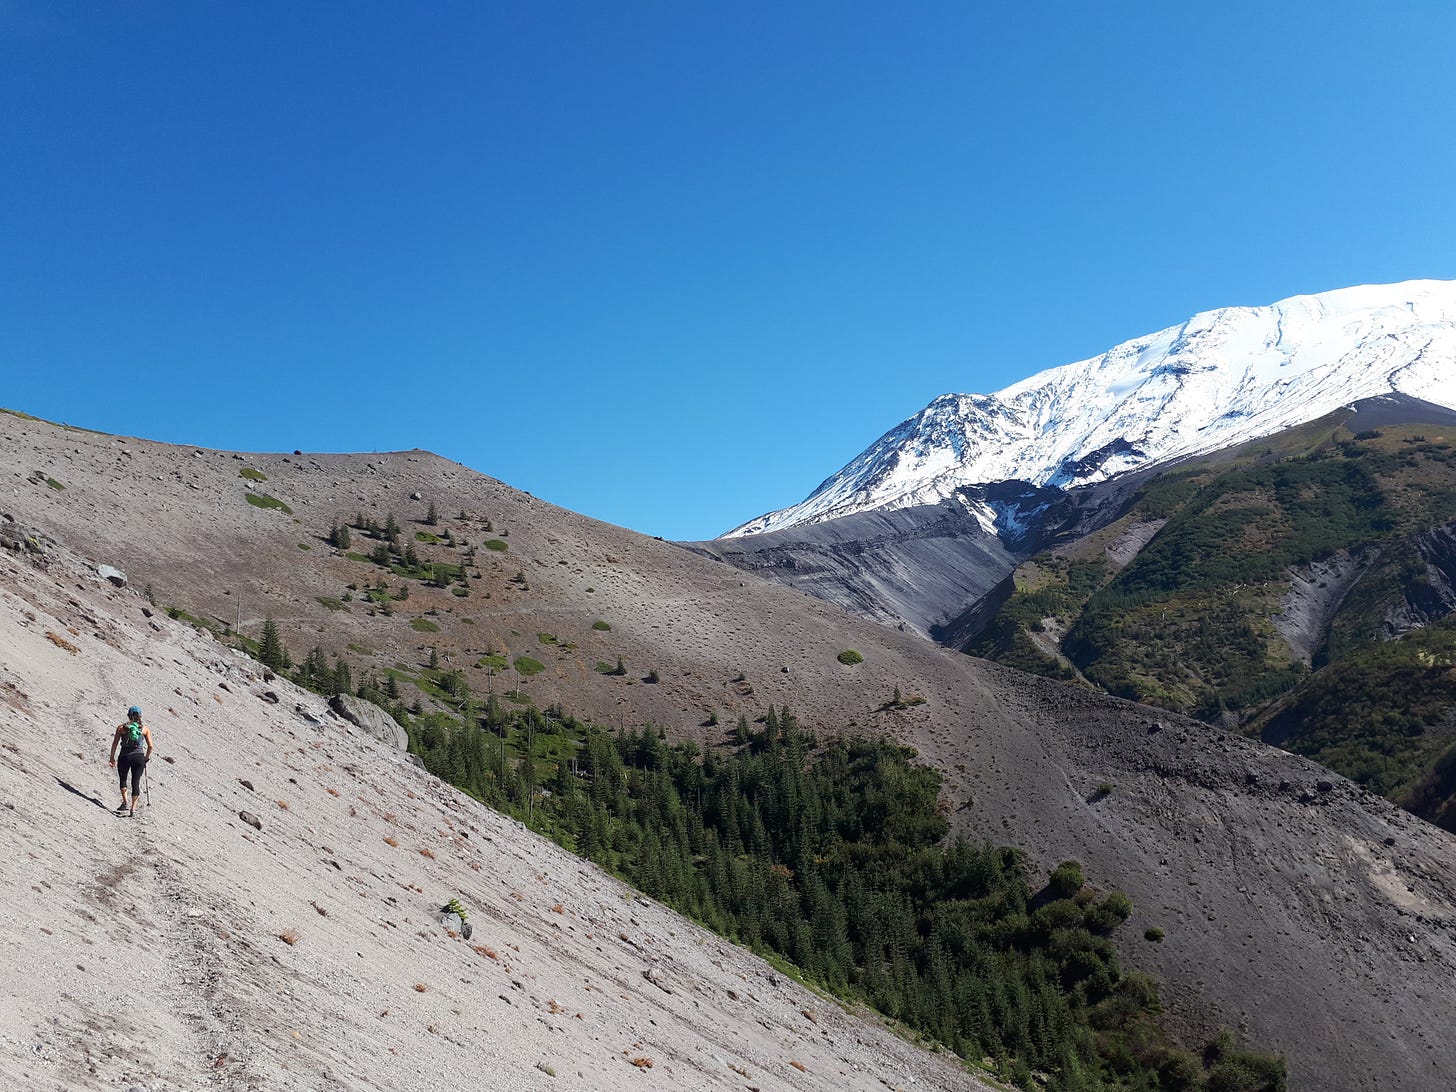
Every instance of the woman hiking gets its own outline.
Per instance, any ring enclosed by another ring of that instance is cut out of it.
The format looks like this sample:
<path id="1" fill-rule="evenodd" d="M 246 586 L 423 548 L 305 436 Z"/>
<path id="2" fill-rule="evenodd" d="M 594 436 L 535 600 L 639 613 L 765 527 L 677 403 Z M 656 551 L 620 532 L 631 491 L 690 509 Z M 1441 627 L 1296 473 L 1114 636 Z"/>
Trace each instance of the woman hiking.
<path id="1" fill-rule="evenodd" d="M 127 720 L 116 728 L 111 745 L 109 765 L 118 768 L 121 794 L 121 802 L 116 811 L 117 815 L 134 815 L 140 792 L 141 780 L 153 747 L 150 731 L 141 721 L 141 712 L 138 706 L 131 706 L 127 712 Z M 131 780 L 131 797 L 129 802 L 127 791 L 128 772 Z M 120 750 L 120 761 L 118 765 L 118 746 Z"/>

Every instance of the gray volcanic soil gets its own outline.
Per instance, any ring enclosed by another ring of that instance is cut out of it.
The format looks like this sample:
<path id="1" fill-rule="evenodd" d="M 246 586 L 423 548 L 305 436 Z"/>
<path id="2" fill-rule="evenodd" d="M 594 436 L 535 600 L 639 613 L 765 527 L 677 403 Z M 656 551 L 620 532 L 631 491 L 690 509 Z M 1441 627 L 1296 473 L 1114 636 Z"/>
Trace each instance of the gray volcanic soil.
<path id="1" fill-rule="evenodd" d="M 46 570 L 0 550 L 0 695 L 7 726 L 0 762 L 6 852 L 0 858 L 6 988 L 0 1003 L 0 1087 L 30 1092 L 230 1090 L 601 1090 L 684 1089 L 861 1090 L 986 1088 L 944 1055 L 933 1055 L 787 980 L 772 968 L 436 780 L 330 713 L 320 698 L 262 674 L 257 663 L 183 624 L 148 616 L 138 593 L 113 589 L 60 548 L 48 549 Z M 114 818 L 115 776 L 105 765 L 113 724 L 131 701 L 143 706 L 157 743 L 139 816 Z M 467 942 L 437 910 L 451 896 L 465 904 L 474 933 Z"/>
<path id="2" fill-rule="evenodd" d="M 275 614 L 295 655 L 317 641 L 332 651 L 350 647 L 354 671 L 423 662 L 433 644 L 457 666 L 495 649 L 539 658 L 547 670 L 532 678 L 469 671 L 473 691 L 520 685 L 539 706 L 553 701 L 608 723 L 651 721 L 677 735 L 716 739 L 736 717 L 787 701 L 812 729 L 885 731 L 914 745 L 946 774 L 946 804 L 966 834 L 1023 845 L 1043 873 L 1070 856 L 1082 861 L 1093 884 L 1127 890 L 1137 909 L 1118 937 L 1127 959 L 1162 976 L 1173 1023 L 1193 1039 L 1220 1023 L 1246 1028 L 1254 1043 L 1287 1053 L 1294 1089 L 1445 1089 L 1456 1066 L 1451 986 L 1456 957 L 1456 840 L 1302 759 L 1154 711 L 997 668 L 680 549 L 558 509 L 445 460 L 419 452 L 369 456 L 232 455 L 83 433 L 1 415 L 3 509 L 154 586 L 159 602 L 232 622 L 240 594 L 245 631 L 256 636 L 262 615 Z M 465 600 L 415 584 L 391 617 L 369 613 L 358 600 L 331 611 L 317 597 L 342 598 L 347 582 L 372 582 L 380 570 L 339 556 L 319 540 L 332 521 L 362 508 L 418 519 L 430 499 L 469 541 L 482 542 L 484 516 L 510 546 L 506 554 L 479 552 L 481 574 Z M 252 487 L 289 503 L 293 516 L 246 504 L 243 465 L 268 474 Z M 925 703 L 898 712 L 884 708 L 896 686 Z M 604 677 L 593 666 L 622 656 L 628 677 Z M 852 646 L 866 662 L 847 668 L 834 657 Z M 1162 945 L 1140 939 L 1150 925 L 1166 930 Z M 438 634 L 411 629 L 415 616 L 439 625 Z M 661 683 L 641 681 L 655 667 Z"/>

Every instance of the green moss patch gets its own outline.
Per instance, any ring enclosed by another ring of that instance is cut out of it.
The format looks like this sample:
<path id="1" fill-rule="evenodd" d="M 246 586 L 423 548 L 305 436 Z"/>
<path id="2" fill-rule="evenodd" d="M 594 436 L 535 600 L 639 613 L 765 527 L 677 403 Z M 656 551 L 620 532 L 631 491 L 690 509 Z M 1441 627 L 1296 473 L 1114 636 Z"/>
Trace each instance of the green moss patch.
<path id="1" fill-rule="evenodd" d="M 540 661 L 528 656 L 517 656 L 514 661 L 514 665 L 517 671 L 524 676 L 529 677 L 536 675 L 545 670 L 545 665 Z"/>
<path id="2" fill-rule="evenodd" d="M 248 503 L 258 508 L 279 510 L 288 515 L 292 515 L 292 510 L 285 502 L 266 494 L 258 494 L 249 493 L 245 495 Z"/>
<path id="3" fill-rule="evenodd" d="M 415 617 L 410 623 L 412 629 L 419 632 L 430 633 L 439 632 L 439 626 L 428 619 L 421 617 Z"/>

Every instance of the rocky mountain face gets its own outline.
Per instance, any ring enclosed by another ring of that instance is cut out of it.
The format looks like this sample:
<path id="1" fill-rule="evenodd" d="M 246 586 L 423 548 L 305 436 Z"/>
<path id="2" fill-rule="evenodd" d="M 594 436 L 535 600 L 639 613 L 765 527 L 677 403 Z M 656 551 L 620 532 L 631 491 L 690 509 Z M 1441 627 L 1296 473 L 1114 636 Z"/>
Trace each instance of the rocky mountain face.
<path id="1" fill-rule="evenodd" d="M 877 1071 L 849 1043 L 880 1043 L 848 1025 L 793 1024 L 801 995 L 771 995 L 764 973 L 720 955 L 716 943 L 471 804 L 231 649 L 239 637 L 257 643 L 270 616 L 297 661 L 316 644 L 357 678 L 395 678 L 406 702 L 441 709 L 428 662 L 459 670 L 473 693 L 567 709 L 605 724 L 651 724 L 711 747 L 734 719 L 788 703 L 815 733 L 871 731 L 902 739 L 943 774 L 945 812 L 966 836 L 1022 846 L 1038 869 L 1078 859 L 1094 886 L 1126 890 L 1135 906 L 1118 939 L 1127 960 L 1161 979 L 1172 1025 L 1195 1043 L 1223 1024 L 1289 1056 L 1292 1088 L 1441 1089 L 1456 1064 L 1449 983 L 1456 970 L 1456 840 L 1311 761 L 1196 721 L 979 661 L 688 551 L 563 511 L 428 453 L 247 455 L 103 436 L 0 413 L 0 476 L 12 541 L 0 571 L 1 693 L 13 717 L 0 775 L 25 852 L 4 855 L 5 926 L 25 991 L 3 1026 L 6 1082 L 18 1086 L 190 1088 L 210 1073 L 234 1087 L 442 1087 L 488 1072 L 487 1087 L 613 1088 L 614 1072 L 640 1083 L 714 1088 L 746 1068 L 761 1088 L 957 1085 L 935 1068 Z M 105 808 L 110 772 L 95 764 L 117 710 L 138 700 L 168 740 L 154 775 L 154 827 L 121 841 Z M 416 564 L 370 560 L 381 537 L 329 545 L 337 524 L 364 517 L 415 548 Z M 452 892 L 479 912 L 473 949 L 442 930 L 433 911 Z M 1114 528 L 1108 556 L 1133 555 L 1162 516 Z M 38 568 L 29 557 L 32 530 L 82 559 Z M 100 582 L 98 562 L 126 572 L 127 589 Z M 655 966 L 672 995 L 641 975 Z"/>

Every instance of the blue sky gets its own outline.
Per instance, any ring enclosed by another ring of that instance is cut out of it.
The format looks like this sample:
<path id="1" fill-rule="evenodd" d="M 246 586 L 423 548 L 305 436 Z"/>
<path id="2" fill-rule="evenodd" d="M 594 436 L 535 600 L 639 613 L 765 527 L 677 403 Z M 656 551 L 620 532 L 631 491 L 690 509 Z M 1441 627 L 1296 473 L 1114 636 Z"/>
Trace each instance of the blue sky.
<path id="1" fill-rule="evenodd" d="M 242 450 L 433 450 L 565 507 L 666 538 L 702 538 L 801 497 L 885 431 L 942 392 L 989 391 L 1208 309 L 1369 282 L 1456 276 L 1456 6 L 1449 3 L 864 3 L 772 2 L 411 3 L 0 0 L 0 405 L 104 431 Z"/>

